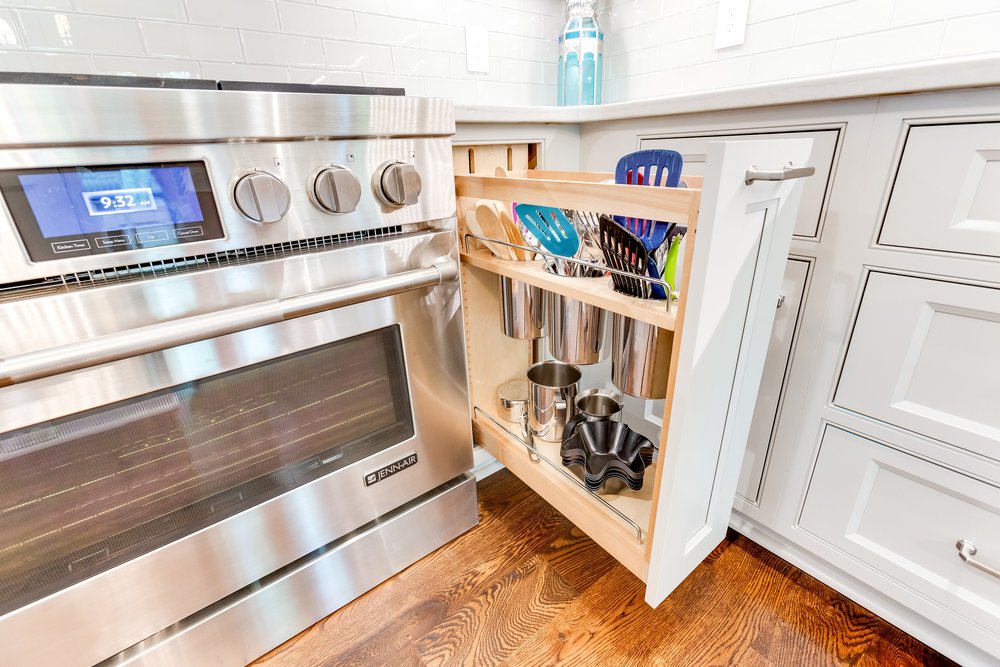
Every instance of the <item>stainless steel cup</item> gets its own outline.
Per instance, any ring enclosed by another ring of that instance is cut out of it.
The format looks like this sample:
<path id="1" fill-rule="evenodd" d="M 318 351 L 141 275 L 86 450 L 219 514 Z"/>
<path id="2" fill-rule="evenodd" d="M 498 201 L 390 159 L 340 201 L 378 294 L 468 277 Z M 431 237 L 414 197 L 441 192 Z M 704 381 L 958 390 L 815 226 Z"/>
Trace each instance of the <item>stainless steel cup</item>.
<path id="1" fill-rule="evenodd" d="M 546 291 L 523 282 L 500 275 L 501 307 L 501 317 L 503 332 L 506 336 L 523 340 L 535 339 L 544 336 L 545 318 Z"/>
<path id="2" fill-rule="evenodd" d="M 605 389 L 593 388 L 579 393 L 575 401 L 578 421 L 621 421 L 624 405 L 621 395 L 617 392 L 610 391 Z"/>
<path id="3" fill-rule="evenodd" d="M 560 443 L 565 425 L 575 415 L 575 400 L 581 375 L 580 369 L 573 365 L 555 361 L 545 361 L 534 365 L 529 368 L 527 375 L 529 383 L 529 406 L 528 410 L 529 428 L 534 438 L 551 443 Z"/>
<path id="4" fill-rule="evenodd" d="M 615 313 L 613 320 L 612 369 L 612 383 L 622 392 L 639 398 L 650 399 L 662 399 L 666 397 L 667 383 L 673 339 L 672 332 Z"/>
<path id="5" fill-rule="evenodd" d="M 548 299 L 548 317 L 549 351 L 552 357 L 568 364 L 586 365 L 598 363 L 605 356 L 604 335 L 605 311 L 599 307 L 552 292 Z"/>
<path id="6" fill-rule="evenodd" d="M 524 380 L 509 380 L 498 387 L 498 405 L 501 419 L 519 424 L 524 422 L 527 416 L 528 391 L 528 382 Z"/>

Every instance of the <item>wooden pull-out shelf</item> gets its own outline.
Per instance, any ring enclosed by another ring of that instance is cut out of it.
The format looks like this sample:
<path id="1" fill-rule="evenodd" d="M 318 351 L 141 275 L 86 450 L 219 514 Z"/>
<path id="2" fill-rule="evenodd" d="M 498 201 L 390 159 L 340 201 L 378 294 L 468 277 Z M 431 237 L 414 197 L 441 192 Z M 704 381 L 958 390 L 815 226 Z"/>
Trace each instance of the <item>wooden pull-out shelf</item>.
<path id="1" fill-rule="evenodd" d="M 646 601 L 655 606 L 725 537 L 774 315 L 774 307 L 792 234 L 801 181 L 744 182 L 751 165 L 809 164 L 811 139 L 762 140 L 710 143 L 705 178 L 687 180 L 700 188 L 643 187 L 603 183 L 608 174 L 515 173 L 517 177 L 456 176 L 458 230 L 462 252 L 461 265 L 469 382 L 474 415 L 473 428 L 476 441 L 647 584 Z M 562 468 L 559 445 L 534 442 L 535 457 L 517 431 L 495 421 L 498 386 L 511 379 L 523 379 L 532 361 L 532 342 L 505 337 L 501 330 L 500 275 L 674 332 L 657 459 L 646 471 L 641 491 L 614 494 L 588 491 L 572 469 Z M 467 235 L 464 223 L 479 199 L 527 203 L 677 223 L 688 228 L 678 302 L 635 299 L 613 291 L 609 278 L 573 278 L 547 273 L 542 261 L 524 262 L 497 259 Z"/>
<path id="2" fill-rule="evenodd" d="M 544 461 L 533 461 L 526 447 L 512 438 L 484 417 L 473 420 L 475 441 L 479 444 L 644 582 L 647 572 L 645 553 L 652 505 L 655 464 L 647 468 L 645 482 L 641 490 L 634 492 L 627 489 L 620 494 L 599 493 L 600 497 L 641 528 L 641 536 L 637 536 L 635 529 L 604 507 L 592 494 Z M 560 466 L 560 446 L 535 439 L 534 446 L 539 454 Z"/>

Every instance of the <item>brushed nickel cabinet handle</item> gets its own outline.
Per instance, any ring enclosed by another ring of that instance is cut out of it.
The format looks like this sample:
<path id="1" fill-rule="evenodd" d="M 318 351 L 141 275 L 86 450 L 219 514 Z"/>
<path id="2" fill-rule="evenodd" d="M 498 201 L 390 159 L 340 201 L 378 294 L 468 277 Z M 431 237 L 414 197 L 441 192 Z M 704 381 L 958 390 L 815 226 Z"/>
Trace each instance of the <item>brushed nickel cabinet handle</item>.
<path id="1" fill-rule="evenodd" d="M 756 165 L 752 165 L 747 171 L 745 177 L 745 184 L 750 185 L 756 181 L 779 181 L 796 179 L 811 176 L 815 173 L 815 167 L 808 166 L 800 167 L 796 167 L 790 162 L 779 170 L 759 170 Z"/>
<path id="2" fill-rule="evenodd" d="M 978 552 L 977 547 L 970 541 L 961 538 L 956 544 L 959 553 L 959 557 L 967 564 L 995 577 L 1000 578 L 1000 570 L 999 570 L 973 558 Z"/>

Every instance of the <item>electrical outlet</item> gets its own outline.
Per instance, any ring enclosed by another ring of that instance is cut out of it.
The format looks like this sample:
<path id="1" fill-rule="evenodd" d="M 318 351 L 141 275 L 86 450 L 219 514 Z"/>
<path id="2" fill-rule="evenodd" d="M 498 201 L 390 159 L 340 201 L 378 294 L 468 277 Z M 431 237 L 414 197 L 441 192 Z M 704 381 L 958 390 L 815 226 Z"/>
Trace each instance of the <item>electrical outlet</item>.
<path id="1" fill-rule="evenodd" d="M 739 45 L 745 43 L 745 37 L 749 4 L 749 0 L 719 0 L 714 48 L 717 50 Z"/>
<path id="2" fill-rule="evenodd" d="M 468 72 L 489 73 L 489 67 L 488 30 L 485 28 L 469 26 L 465 27 L 466 43 L 467 65 Z"/>

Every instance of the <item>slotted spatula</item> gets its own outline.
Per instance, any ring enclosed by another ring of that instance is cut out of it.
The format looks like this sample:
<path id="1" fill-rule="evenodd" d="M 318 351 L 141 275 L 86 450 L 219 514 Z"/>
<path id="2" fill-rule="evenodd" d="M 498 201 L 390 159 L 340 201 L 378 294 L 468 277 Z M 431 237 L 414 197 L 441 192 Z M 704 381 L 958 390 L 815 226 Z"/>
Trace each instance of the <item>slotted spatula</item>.
<path id="1" fill-rule="evenodd" d="M 580 248 L 580 237 L 573 225 L 567 218 L 561 209 L 553 207 L 520 203 L 515 206 L 515 211 L 519 220 L 537 240 L 541 246 L 551 253 L 565 257 L 575 257 Z"/>
<path id="2" fill-rule="evenodd" d="M 649 185 L 659 187 L 675 187 L 679 186 L 683 163 L 683 157 L 675 151 L 660 149 L 648 149 L 634 152 L 622 157 L 617 164 L 615 174 L 615 182 L 619 184 Z M 621 216 L 615 216 L 616 221 L 641 239 L 647 250 L 651 252 L 658 248 L 664 243 L 673 227 L 671 223 Z"/>
<path id="3" fill-rule="evenodd" d="M 659 275 L 649 257 L 647 250 L 640 239 L 609 217 L 602 215 L 599 221 L 601 245 L 605 260 L 609 267 L 630 273 L 658 278 Z M 612 273 L 612 282 L 618 292 L 641 298 L 665 299 L 665 289 L 659 285 L 653 285 L 644 281 Z"/>

